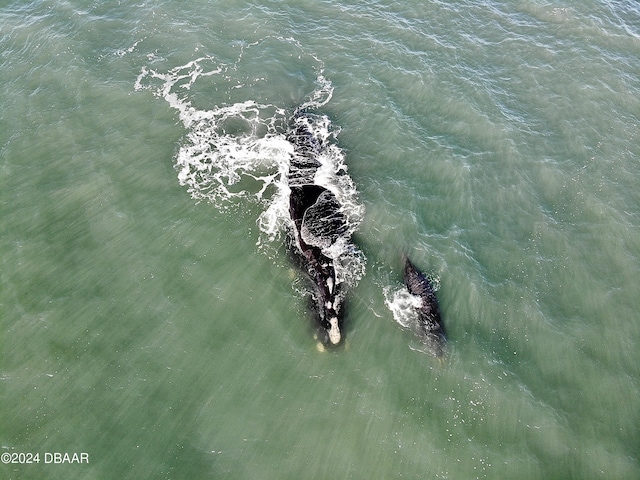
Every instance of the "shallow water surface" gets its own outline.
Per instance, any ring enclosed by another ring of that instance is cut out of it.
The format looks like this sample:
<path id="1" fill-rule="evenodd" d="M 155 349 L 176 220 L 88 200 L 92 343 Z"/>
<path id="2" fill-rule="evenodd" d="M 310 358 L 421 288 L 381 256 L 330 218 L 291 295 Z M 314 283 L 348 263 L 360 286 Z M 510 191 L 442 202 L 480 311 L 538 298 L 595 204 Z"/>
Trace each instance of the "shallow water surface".
<path id="1" fill-rule="evenodd" d="M 38 0 L 0 5 L 0 227 L 0 445 L 2 478 L 451 478 L 640 478 L 640 290 L 637 278 L 640 267 L 640 9 L 634 1 L 536 2 L 532 1 L 314 2 L 103 2 Z M 284 136 L 288 114 L 305 101 L 327 119 L 326 131 L 336 149 L 323 179 L 338 187 L 356 231 L 357 261 L 343 270 L 354 274 L 346 305 L 344 346 L 321 353 L 316 349 L 305 281 L 285 250 L 288 146 Z M 403 252 L 434 279 L 449 340 L 445 362 L 431 358 L 394 310 L 393 295 L 400 291 Z M 88 453 L 89 463 L 55 464 L 44 459 L 49 452 Z M 39 453 L 40 463 L 19 462 L 25 452 Z"/>

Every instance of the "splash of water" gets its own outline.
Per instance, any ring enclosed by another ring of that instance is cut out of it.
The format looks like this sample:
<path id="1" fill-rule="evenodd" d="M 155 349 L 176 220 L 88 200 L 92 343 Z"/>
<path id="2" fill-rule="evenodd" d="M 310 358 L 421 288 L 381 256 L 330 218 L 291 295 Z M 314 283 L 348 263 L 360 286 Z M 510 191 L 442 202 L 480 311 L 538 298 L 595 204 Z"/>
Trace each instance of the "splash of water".
<path id="1" fill-rule="evenodd" d="M 392 313 L 396 322 L 404 328 L 411 329 L 418 323 L 418 314 L 416 309 L 422 305 L 422 299 L 410 293 L 405 286 L 394 288 L 390 286 L 386 286 L 382 288 L 386 305 Z"/>
<path id="2" fill-rule="evenodd" d="M 238 102 L 228 102 L 205 109 L 196 108 L 192 91 L 198 83 L 216 80 L 225 85 L 226 91 L 219 93 L 220 98 L 232 98 L 232 93 L 243 86 L 242 79 L 234 76 L 234 72 L 239 68 L 248 49 L 259 48 L 261 41 L 242 46 L 236 61 L 230 64 L 223 63 L 210 56 L 204 56 L 163 72 L 148 66 L 143 68 L 135 83 L 135 90 L 146 90 L 163 99 L 177 112 L 186 134 L 174 158 L 179 181 L 196 201 L 208 201 L 221 211 L 233 209 L 248 201 L 257 203 L 263 208 L 256 221 L 261 233 L 257 243 L 261 248 L 278 240 L 290 229 L 288 172 L 294 146 L 285 138 L 291 112 L 279 105 L 248 98 Z M 342 206 L 350 234 L 356 230 L 363 216 L 363 206 L 358 203 L 356 186 L 347 174 L 344 152 L 332 142 L 319 156 L 320 167 L 315 176 L 314 182 L 332 191 Z M 335 261 L 337 280 L 353 285 L 364 275 L 364 255 L 349 242 L 338 242 L 326 248 L 325 254 Z M 292 45 L 309 58 L 315 66 L 315 87 L 298 108 L 308 110 L 316 110 L 330 102 L 334 87 L 324 75 L 322 62 L 314 55 L 305 53 L 303 48 L 293 39 L 276 39 Z M 323 115 L 313 115 L 311 127 L 314 135 L 326 142 L 334 140 L 340 130 L 332 128 L 329 118 Z"/>
<path id="3" fill-rule="evenodd" d="M 415 332 L 419 330 L 419 317 L 417 309 L 422 306 L 422 299 L 418 296 L 411 294 L 405 285 L 397 285 L 395 286 L 383 286 L 383 293 L 386 305 L 391 312 L 395 321 L 403 328 L 409 329 Z M 435 292 L 439 289 L 440 283 L 440 278 L 429 276 Z"/>

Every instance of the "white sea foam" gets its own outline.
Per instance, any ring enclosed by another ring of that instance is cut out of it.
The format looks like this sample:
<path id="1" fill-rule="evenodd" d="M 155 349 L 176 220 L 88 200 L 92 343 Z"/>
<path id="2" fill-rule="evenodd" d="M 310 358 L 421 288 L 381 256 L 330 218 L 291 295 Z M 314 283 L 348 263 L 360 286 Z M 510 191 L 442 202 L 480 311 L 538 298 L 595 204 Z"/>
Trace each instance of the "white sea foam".
<path id="1" fill-rule="evenodd" d="M 418 314 L 416 309 L 422 305 L 422 298 L 411 294 L 404 285 L 396 287 L 388 286 L 383 287 L 383 294 L 385 299 L 385 303 L 393 315 L 395 321 L 404 328 L 412 329 L 416 327 L 418 322 Z"/>
<path id="2" fill-rule="evenodd" d="M 195 107 L 191 91 L 198 82 L 206 82 L 208 77 L 222 78 L 229 91 L 221 93 L 220 98 L 231 98 L 231 91 L 241 87 L 240 83 L 228 81 L 241 62 L 247 49 L 258 48 L 260 41 L 243 47 L 235 63 L 231 64 L 218 63 L 211 56 L 204 56 L 164 72 L 148 67 L 143 68 L 135 83 L 135 90 L 148 90 L 164 100 L 177 111 L 186 133 L 174 159 L 179 181 L 197 201 L 208 201 L 221 211 L 240 207 L 246 201 L 258 203 L 263 209 L 256 220 L 261 233 L 257 243 L 261 248 L 283 238 L 283 233 L 292 226 L 289 214 L 289 188 L 287 178 L 294 146 L 285 138 L 289 117 L 292 113 L 281 106 L 261 102 L 248 98 L 239 102 L 216 105 L 208 110 Z M 323 115 L 312 115 L 309 125 L 314 135 L 330 146 L 321 152 L 318 159 L 321 164 L 314 182 L 332 191 L 340 203 L 351 234 L 359 227 L 364 211 L 363 206 L 358 202 L 356 186 L 347 173 L 344 153 L 334 142 L 339 130 L 332 128 L 330 119 Z M 325 249 L 324 253 L 335 260 L 337 281 L 354 285 L 364 274 L 364 255 L 349 242 L 339 241 Z M 333 85 L 323 74 L 323 63 L 313 55 L 309 55 L 316 66 L 315 88 L 298 108 L 308 110 L 316 110 L 329 102 L 333 93 Z M 304 54 L 303 48 L 292 39 L 277 39 L 292 44 Z"/>
<path id="3" fill-rule="evenodd" d="M 404 284 L 397 284 L 392 286 L 388 285 L 382 287 L 386 306 L 388 307 L 392 314 L 394 319 L 401 327 L 409 330 L 416 334 L 420 335 L 421 327 L 418 310 L 423 304 L 423 299 L 416 295 L 411 294 Z M 423 353 L 432 354 L 431 348 L 425 348 L 424 343 L 421 341 L 419 345 L 410 345 L 410 348 Z M 439 290 L 440 282 L 439 277 L 429 277 L 435 291 Z"/>

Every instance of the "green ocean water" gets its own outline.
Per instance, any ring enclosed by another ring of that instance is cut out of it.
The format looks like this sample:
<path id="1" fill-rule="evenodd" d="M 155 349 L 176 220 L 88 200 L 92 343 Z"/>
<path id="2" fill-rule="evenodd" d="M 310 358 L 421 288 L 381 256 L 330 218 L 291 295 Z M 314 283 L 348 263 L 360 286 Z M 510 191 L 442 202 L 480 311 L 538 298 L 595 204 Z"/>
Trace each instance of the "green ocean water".
<path id="1" fill-rule="evenodd" d="M 0 446 L 2 479 L 224 479 L 437 478 L 460 479 L 640 479 L 640 8 L 635 0 L 356 2 L 123 1 L 97 2 L 73 0 L 0 3 Z M 279 155 L 277 137 L 287 113 L 316 94 L 324 95 L 317 110 L 328 117 L 363 214 L 354 240 L 362 253 L 365 274 L 349 292 L 345 315 L 346 344 L 326 352 L 317 351 L 302 279 L 286 251 L 282 232 L 272 235 L 260 221 L 277 219 L 274 182 L 260 198 L 257 177 L 275 175 L 268 158 L 224 192 L 216 181 L 184 180 L 181 161 L 197 169 L 197 159 L 228 158 L 232 175 L 245 160 Z M 400 288 L 402 252 L 437 279 L 440 304 L 449 340 L 448 355 L 442 363 L 425 354 L 412 334 L 401 327 L 389 307 L 389 293 Z M 88 463 L 54 463 L 52 452 L 88 454 Z M 254 132 L 234 112 L 240 107 L 261 117 Z M 219 138 L 206 125 L 227 112 Z M 39 463 L 26 463 L 25 453 L 39 454 Z"/>

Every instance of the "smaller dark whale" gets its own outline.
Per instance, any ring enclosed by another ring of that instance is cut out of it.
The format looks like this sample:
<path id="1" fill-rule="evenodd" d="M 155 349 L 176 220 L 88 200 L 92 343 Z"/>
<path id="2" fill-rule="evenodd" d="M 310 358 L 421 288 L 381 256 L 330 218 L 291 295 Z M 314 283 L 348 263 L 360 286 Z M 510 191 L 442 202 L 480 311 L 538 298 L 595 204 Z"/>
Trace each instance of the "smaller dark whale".
<path id="1" fill-rule="evenodd" d="M 406 255 L 404 257 L 404 282 L 409 292 L 413 295 L 421 298 L 421 305 L 416 308 L 418 315 L 418 334 L 423 342 L 432 354 L 439 358 L 443 357 L 445 351 L 446 341 L 445 333 L 440 314 L 438 303 L 433 286 L 431 282 L 426 275 L 416 268 Z"/>

